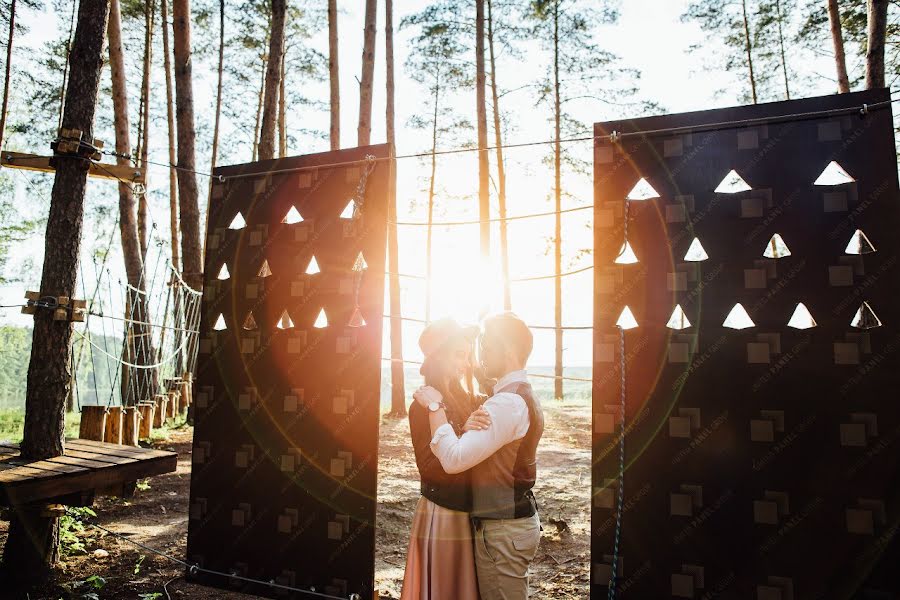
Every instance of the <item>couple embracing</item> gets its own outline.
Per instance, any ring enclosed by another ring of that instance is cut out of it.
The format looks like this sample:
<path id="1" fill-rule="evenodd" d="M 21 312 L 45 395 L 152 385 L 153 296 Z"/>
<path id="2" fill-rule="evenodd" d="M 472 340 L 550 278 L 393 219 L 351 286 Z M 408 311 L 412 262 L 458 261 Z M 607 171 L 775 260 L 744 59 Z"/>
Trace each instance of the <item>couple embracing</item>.
<path id="1" fill-rule="evenodd" d="M 421 481 L 421 495 L 413 520 L 401 600 L 525 600 L 528 595 L 528 568 L 537 551 L 541 530 L 533 488 L 536 477 L 536 451 L 544 426 L 543 411 L 528 382 L 525 367 L 533 346 L 532 333 L 521 319 L 509 312 L 487 317 L 481 327 L 464 327 L 449 319 L 431 322 L 418 340 L 425 357 L 421 370 L 426 384 L 415 392 L 409 415 L 412 441 Z M 475 348 L 478 341 L 480 367 L 476 367 Z M 476 375 L 484 395 L 474 389 Z"/>

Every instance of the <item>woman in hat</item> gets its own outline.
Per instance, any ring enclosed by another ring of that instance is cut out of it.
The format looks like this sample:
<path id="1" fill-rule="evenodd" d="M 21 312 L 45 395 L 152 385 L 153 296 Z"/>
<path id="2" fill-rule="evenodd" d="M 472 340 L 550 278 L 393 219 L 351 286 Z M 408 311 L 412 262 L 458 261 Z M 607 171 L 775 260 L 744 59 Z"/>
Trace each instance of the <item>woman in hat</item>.
<path id="1" fill-rule="evenodd" d="M 421 495 L 413 519 L 401 600 L 479 600 L 475 567 L 471 527 L 468 513 L 471 508 L 471 489 L 469 473 L 448 475 L 430 449 L 431 433 L 428 409 L 413 401 L 409 409 L 410 430 L 421 481 Z M 473 391 L 474 343 L 478 333 L 478 327 L 462 327 L 450 318 L 429 323 L 420 337 L 419 344 L 425 358 L 420 370 L 427 386 L 432 386 L 441 392 L 448 419 L 458 434 L 470 429 L 478 429 L 490 426 L 489 415 L 478 407 L 482 399 Z"/>

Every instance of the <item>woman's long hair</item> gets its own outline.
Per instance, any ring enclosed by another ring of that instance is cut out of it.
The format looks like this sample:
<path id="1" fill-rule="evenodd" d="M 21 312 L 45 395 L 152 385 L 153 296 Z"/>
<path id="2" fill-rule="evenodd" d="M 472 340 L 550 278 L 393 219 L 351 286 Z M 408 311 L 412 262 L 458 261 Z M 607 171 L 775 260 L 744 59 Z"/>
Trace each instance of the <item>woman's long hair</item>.
<path id="1" fill-rule="evenodd" d="M 461 433 L 463 426 L 475 408 L 475 399 L 473 382 L 475 365 L 473 361 L 474 353 L 474 341 L 470 350 L 470 361 L 462 380 L 457 377 L 454 367 L 451 352 L 460 338 L 455 338 L 447 342 L 437 351 L 425 359 L 419 371 L 424 377 L 425 385 L 433 387 L 439 391 L 447 408 L 448 420 L 457 432 Z"/>

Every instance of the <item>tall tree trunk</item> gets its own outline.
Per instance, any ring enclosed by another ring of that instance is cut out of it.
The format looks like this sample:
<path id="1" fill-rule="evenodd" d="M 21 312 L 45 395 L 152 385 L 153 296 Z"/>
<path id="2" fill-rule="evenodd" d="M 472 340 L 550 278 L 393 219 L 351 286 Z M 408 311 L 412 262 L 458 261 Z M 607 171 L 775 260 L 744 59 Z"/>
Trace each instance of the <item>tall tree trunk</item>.
<path id="1" fill-rule="evenodd" d="M 217 76 L 217 90 L 213 138 L 211 154 L 211 171 L 215 169 L 217 162 L 219 139 L 223 84 L 224 56 L 225 38 L 224 34 L 225 18 L 225 0 L 219 0 L 219 46 Z"/>
<path id="2" fill-rule="evenodd" d="M 488 14 L 487 21 L 489 57 L 490 63 L 492 101 L 498 176 L 498 206 L 500 222 L 500 244 L 504 310 L 512 310 L 509 272 L 508 233 L 506 198 L 506 184 L 505 167 L 503 151 L 502 128 L 496 72 L 496 65 L 494 45 L 492 7 L 492 0 L 487 0 L 487 8 Z"/>
<path id="3" fill-rule="evenodd" d="M 429 185 L 426 233 L 426 288 L 425 319 L 426 323 L 431 323 L 432 281 L 432 249 L 433 227 L 433 216 L 436 173 L 436 153 L 439 109 L 440 87 L 440 72 L 435 75 L 432 139 L 431 168 Z"/>
<path id="4" fill-rule="evenodd" d="M 190 0 L 173 0 L 173 29 L 177 130 L 178 144 L 178 189 L 182 239 L 183 276 L 186 283 L 197 291 L 202 291 L 202 254 L 200 242 L 198 191 L 195 170 L 195 142 L 196 138 L 193 101 L 191 50 Z"/>
<path id="5" fill-rule="evenodd" d="M 394 196 L 388 207 L 388 247 L 389 269 L 390 330 L 391 362 L 391 414 L 396 417 L 406 416 L 405 395 L 405 376 L 402 346 L 402 322 L 399 269 L 399 253 L 396 198 Z M 385 44 L 386 66 L 386 137 L 392 156 L 395 152 L 395 92 L 393 30 L 393 0 L 385 0 Z"/>
<path id="6" fill-rule="evenodd" d="M 66 59 L 61 82 L 59 98 L 59 104 L 58 127 L 62 127 L 63 110 L 68 78 L 68 72 L 70 64 L 69 58 L 71 53 L 72 45 L 72 40 L 75 24 L 77 7 L 77 3 L 73 1 L 70 22 L 70 27 L 66 50 Z M 12 14 L 15 14 L 13 9 Z"/>
<path id="7" fill-rule="evenodd" d="M 554 280 L 555 358 L 555 373 L 554 398 L 563 399 L 563 341 L 562 318 L 562 243 L 561 212 L 561 106 L 559 34 L 559 0 L 554 3 L 554 32 L 553 36 L 554 50 L 554 63 L 553 67 L 554 85 L 554 184 L 555 210 L 554 259 L 555 276 Z"/>
<path id="8" fill-rule="evenodd" d="M 328 0 L 329 50 L 330 110 L 330 150 L 336 150 L 340 148 L 340 99 L 339 66 L 338 25 L 337 0 Z"/>
<path id="9" fill-rule="evenodd" d="M 751 40 L 749 24 L 749 18 L 747 10 L 747 0 L 742 0 L 743 21 L 745 40 L 745 48 L 747 59 L 752 96 L 752 100 L 755 105 L 757 102 L 757 91 L 751 47 Z"/>
<path id="10" fill-rule="evenodd" d="M 487 125 L 485 87 L 486 83 L 485 66 L 485 21 L 484 0 L 475 0 L 476 8 L 476 100 L 478 160 L 480 237 L 480 252 L 482 261 L 485 265 L 490 256 L 490 228 L 489 165 L 487 145 Z"/>
<path id="11" fill-rule="evenodd" d="M 267 68 L 267 61 L 265 55 L 261 59 L 260 85 L 258 95 L 258 100 L 254 130 L 254 136 L 252 148 L 252 161 L 257 161 L 259 156 L 259 143 L 260 135 L 259 135 L 263 106 L 263 102 L 265 83 L 265 76 Z"/>
<path id="12" fill-rule="evenodd" d="M 21 452 L 24 458 L 43 459 L 61 455 L 64 451 L 65 402 L 68 395 L 72 326 L 70 322 L 53 320 L 52 311 L 42 309 L 34 315 L 33 340 L 27 378 L 26 407 Z M 76 297 L 77 271 L 82 230 L 87 171 L 83 158 L 60 155 L 57 161 L 45 238 L 45 254 L 40 289 L 42 295 Z M 93 124 L 98 94 L 109 5 L 108 0 L 80 0 L 78 23 L 73 41 L 70 82 L 66 94 L 63 128 L 83 131 L 83 141 L 93 143 Z M 56 518 L 42 516 L 41 507 L 25 506 L 12 511 L 1 573 L 5 590 L 18 583 L 35 584 L 46 576 L 50 566 L 58 557 L 58 522 Z"/>
<path id="13" fill-rule="evenodd" d="M 2 103 L 2 114 L 0 114 L 0 149 L 2 149 L 5 132 L 8 105 L 9 87 L 11 76 L 11 64 L 15 23 L 15 18 L 16 0 L 12 0 L 10 7 L 10 16 L 7 52 L 6 58 L 4 88 Z"/>
<path id="14" fill-rule="evenodd" d="M 287 155 L 286 111 L 286 106 L 287 102 L 286 95 L 286 70 L 285 66 L 286 60 L 286 50 L 282 55 L 280 68 L 279 91 L 278 116 L 279 150 L 279 156 L 283 157 Z"/>
<path id="15" fill-rule="evenodd" d="M 286 0 L 271 0 L 271 17 L 268 60 L 265 79 L 263 106 L 258 155 L 258 160 L 265 160 L 274 158 L 277 111 L 278 107 L 279 84 L 284 46 L 284 38 L 286 11 Z"/>
<path id="16" fill-rule="evenodd" d="M 783 25 L 783 16 L 781 6 L 781 0 L 776 0 L 777 21 L 780 50 L 786 97 L 787 101 L 791 99 L 788 69 L 784 42 Z"/>
<path id="17" fill-rule="evenodd" d="M 850 89 L 845 54 L 839 5 L 837 0 L 826 0 L 829 17 L 832 41 L 833 43 L 836 67 L 838 87 L 839 93 L 849 93 Z"/>
<path id="18" fill-rule="evenodd" d="M 360 91 L 360 100 L 358 130 L 358 146 L 368 146 L 371 142 L 371 126 L 373 91 L 377 12 L 377 0 L 366 0 L 364 38 L 362 58 L 362 76 L 359 87 Z"/>
<path id="19" fill-rule="evenodd" d="M 131 355 L 137 364 L 153 364 L 152 351 L 149 347 L 150 331 L 148 324 L 150 317 L 147 305 L 147 296 L 140 292 L 145 289 L 141 243 L 135 211 L 135 201 L 131 186 L 125 182 L 119 182 L 119 226 L 127 283 L 133 287 L 127 288 L 127 295 L 133 308 L 124 315 L 126 319 L 132 319 L 138 323 L 125 323 L 131 338 L 140 342 Z M 128 109 L 126 76 L 121 33 L 121 17 L 119 0 L 111 0 L 108 21 L 109 58 L 111 77 L 117 165 L 126 166 L 131 162 L 125 157 L 130 152 L 129 114 Z M 153 369 L 135 369 L 133 376 L 139 389 L 147 389 L 154 378 Z"/>
<path id="20" fill-rule="evenodd" d="M 167 0 L 161 0 L 160 5 L 162 28 L 167 124 L 169 165 L 176 165 L 176 130 L 173 101 L 173 91 L 171 57 L 169 38 L 169 21 Z M 177 184 L 177 176 L 175 168 L 169 168 L 169 208 L 171 259 L 172 268 L 177 271 L 180 267 L 179 230 Z M 183 325 L 183 316 L 181 312 L 181 294 L 178 288 L 180 283 L 176 275 L 172 273 L 171 282 L 175 299 L 173 312 L 174 318 L 174 342 L 176 349 L 181 347 L 181 333 L 180 329 Z M 176 372 L 184 372 L 184 354 L 178 350 L 175 357 Z"/>
<path id="21" fill-rule="evenodd" d="M 142 167 L 146 168 L 149 144 L 150 118 L 149 114 L 150 100 L 154 18 L 155 13 L 152 0 L 148 0 L 144 5 L 145 17 L 145 42 L 142 77 L 142 85 L 139 130 L 139 149 L 138 156 Z M 141 193 L 138 199 L 138 228 L 142 260 L 146 262 L 149 240 L 147 228 L 147 213 L 148 209 L 146 193 Z"/>
<path id="22" fill-rule="evenodd" d="M 885 48 L 887 21 L 887 16 L 889 0 L 867 0 L 868 30 L 866 60 L 866 89 L 875 89 L 885 87 Z"/>

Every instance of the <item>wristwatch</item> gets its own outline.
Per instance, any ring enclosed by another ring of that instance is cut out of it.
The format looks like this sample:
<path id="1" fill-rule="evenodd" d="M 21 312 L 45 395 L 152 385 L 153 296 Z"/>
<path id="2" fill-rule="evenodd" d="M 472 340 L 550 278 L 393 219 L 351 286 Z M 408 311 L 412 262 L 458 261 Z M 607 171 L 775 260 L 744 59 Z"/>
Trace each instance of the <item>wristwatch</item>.
<path id="1" fill-rule="evenodd" d="M 441 409 L 445 408 L 445 406 L 443 402 L 431 402 L 428 406 L 428 410 L 431 412 L 436 412 Z"/>

